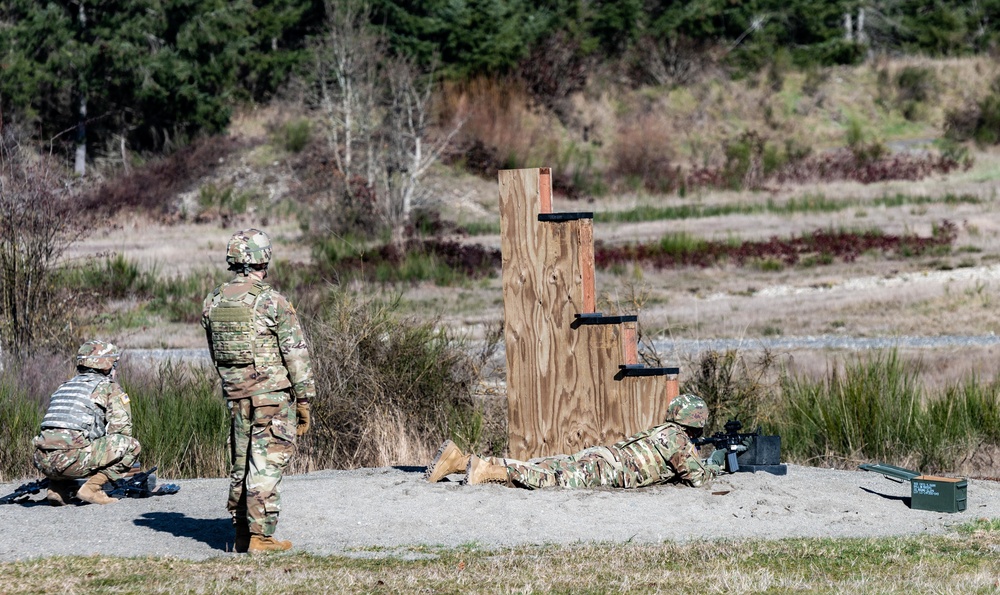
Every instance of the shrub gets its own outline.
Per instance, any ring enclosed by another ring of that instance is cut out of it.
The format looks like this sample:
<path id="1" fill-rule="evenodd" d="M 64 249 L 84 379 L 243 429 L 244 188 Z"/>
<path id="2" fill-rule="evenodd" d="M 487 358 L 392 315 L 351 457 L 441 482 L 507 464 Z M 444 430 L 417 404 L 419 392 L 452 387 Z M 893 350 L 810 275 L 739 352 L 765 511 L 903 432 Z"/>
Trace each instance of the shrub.
<path id="1" fill-rule="evenodd" d="M 83 209 L 109 215 L 131 207 L 140 209 L 150 214 L 166 216 L 173 213 L 173 200 L 178 192 L 184 191 L 196 180 L 205 178 L 223 162 L 225 158 L 242 145 L 231 136 L 213 136 L 197 140 L 167 156 L 152 161 L 134 169 L 130 174 L 112 179 L 86 194 L 83 198 Z"/>
<path id="2" fill-rule="evenodd" d="M 443 439 L 460 433 L 468 441 L 469 429 L 492 415 L 483 401 L 474 398 L 487 363 L 493 356 L 497 341 L 488 342 L 478 356 L 469 356 L 468 345 L 431 322 L 420 322 L 398 316 L 399 299 L 387 301 L 363 297 L 344 289 L 334 289 L 308 319 L 307 329 L 317 382 L 318 397 L 314 403 L 314 430 L 303 443 L 304 459 L 312 466 L 345 468 L 424 463 Z M 481 444 L 499 444 L 505 440 L 479 434 Z"/>
<path id="3" fill-rule="evenodd" d="M 896 75 L 897 97 L 897 105 L 907 120 L 916 120 L 921 116 L 920 108 L 935 92 L 937 85 L 936 75 L 931 68 L 917 66 L 906 66 Z"/>
<path id="4" fill-rule="evenodd" d="M 631 187 L 640 187 L 652 193 L 667 193 L 677 191 L 684 180 L 678 166 L 673 165 L 673 148 L 670 134 L 661 119 L 650 113 L 638 117 L 634 122 L 624 124 L 619 130 L 615 141 L 608 174 L 612 182 L 624 182 Z"/>
<path id="5" fill-rule="evenodd" d="M 80 213 L 78 198 L 72 191 L 68 181 L 51 157 L 36 153 L 32 147 L 23 144 L 15 126 L 0 127 L 0 348 L 17 357 L 22 357 L 47 346 L 58 348 L 61 343 L 72 342 L 72 326 L 67 319 L 68 310 L 53 283 L 58 262 L 67 248 L 81 235 L 86 227 L 86 213 Z"/>
<path id="6" fill-rule="evenodd" d="M 746 351 L 730 350 L 720 352 L 712 350 L 705 352 L 684 367 L 691 371 L 685 376 L 680 392 L 696 394 L 706 400 L 710 413 L 704 434 L 720 431 L 728 419 L 738 419 L 743 423 L 746 433 L 763 424 L 772 429 L 770 415 L 774 408 L 774 394 L 778 378 L 777 359 L 767 350 L 752 355 Z"/>
<path id="7" fill-rule="evenodd" d="M 285 123 L 281 130 L 281 136 L 280 140 L 283 147 L 286 151 L 293 153 L 300 153 L 308 144 L 311 137 L 311 123 L 308 119 L 302 118 L 289 122 Z"/>
<path id="8" fill-rule="evenodd" d="M 1000 93 L 993 93 L 980 102 L 979 107 L 979 117 L 973 138 L 979 145 L 993 145 L 1000 144 Z"/>
<path id="9" fill-rule="evenodd" d="M 945 121 L 945 137 L 954 141 L 974 140 L 980 146 L 1000 144 L 1000 77 L 992 84 L 990 94 L 977 102 L 947 113 Z"/>
<path id="10" fill-rule="evenodd" d="M 341 174 L 334 173 L 323 181 L 325 186 L 300 213 L 300 225 L 305 232 L 306 240 L 315 244 L 324 242 L 333 237 L 357 238 L 367 241 L 388 235 L 389 228 L 386 217 L 375 189 L 360 178 L 345 179 Z"/>

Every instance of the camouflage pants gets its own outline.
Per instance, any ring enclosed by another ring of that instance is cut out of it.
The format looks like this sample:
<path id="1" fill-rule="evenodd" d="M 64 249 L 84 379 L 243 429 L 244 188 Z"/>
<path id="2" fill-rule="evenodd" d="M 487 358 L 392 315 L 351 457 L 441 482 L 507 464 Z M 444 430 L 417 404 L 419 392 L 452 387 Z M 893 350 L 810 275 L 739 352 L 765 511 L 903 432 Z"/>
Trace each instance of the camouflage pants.
<path id="1" fill-rule="evenodd" d="M 283 471 L 295 450 L 296 420 L 294 405 L 288 392 L 277 392 L 228 401 L 231 417 L 230 449 L 231 463 L 231 485 L 227 507 L 233 518 L 234 525 L 246 522 L 251 533 L 266 536 L 274 535 L 280 510 L 280 484 Z"/>
<path id="2" fill-rule="evenodd" d="M 50 449 L 36 448 L 33 458 L 34 466 L 49 479 L 76 479 L 89 477 L 101 471 L 110 479 L 114 481 L 121 479 L 137 460 L 141 449 L 140 443 L 133 437 L 120 434 L 110 434 L 93 440 L 87 447 L 66 449 Z"/>
<path id="3" fill-rule="evenodd" d="M 599 446 L 586 449 L 568 457 L 550 457 L 530 463 L 507 459 L 496 459 L 495 462 L 506 466 L 512 482 L 517 486 L 532 489 L 547 487 L 588 488 L 601 486 L 616 487 L 626 487 L 623 467 L 612 450 L 606 447 Z"/>

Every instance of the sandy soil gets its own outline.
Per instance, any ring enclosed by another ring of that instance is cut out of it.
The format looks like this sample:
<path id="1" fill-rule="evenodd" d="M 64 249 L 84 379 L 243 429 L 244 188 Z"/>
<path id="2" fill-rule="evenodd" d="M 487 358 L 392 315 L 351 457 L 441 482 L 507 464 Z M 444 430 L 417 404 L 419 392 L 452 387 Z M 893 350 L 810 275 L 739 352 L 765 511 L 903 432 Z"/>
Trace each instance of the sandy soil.
<path id="1" fill-rule="evenodd" d="M 277 536 L 291 540 L 298 551 L 366 557 L 392 555 L 408 557 L 428 554 L 408 551 L 408 547 L 477 545 L 485 547 L 606 542 L 650 543 L 710 539 L 777 539 L 793 537 L 866 537 L 947 533 L 976 518 L 1000 518 L 1000 482 L 968 480 L 968 509 L 956 514 L 909 509 L 910 484 L 893 482 L 876 473 L 790 466 L 784 477 L 763 473 L 739 473 L 719 478 L 709 487 L 659 486 L 636 490 L 524 490 L 495 485 L 468 486 L 459 484 L 460 475 L 433 485 L 423 481 L 423 466 L 319 472 L 286 477 L 283 483 L 283 506 Z M 224 506 L 228 486 L 225 479 L 177 480 L 181 488 L 177 494 L 145 499 L 130 499 L 106 506 L 85 505 L 54 508 L 43 502 L 0 506 L 0 521 L 5 537 L 0 544 L 0 560 L 9 561 L 56 555 L 170 556 L 189 560 L 231 554 L 232 532 Z M 0 492 L 9 493 L 16 485 L 4 484 Z"/>

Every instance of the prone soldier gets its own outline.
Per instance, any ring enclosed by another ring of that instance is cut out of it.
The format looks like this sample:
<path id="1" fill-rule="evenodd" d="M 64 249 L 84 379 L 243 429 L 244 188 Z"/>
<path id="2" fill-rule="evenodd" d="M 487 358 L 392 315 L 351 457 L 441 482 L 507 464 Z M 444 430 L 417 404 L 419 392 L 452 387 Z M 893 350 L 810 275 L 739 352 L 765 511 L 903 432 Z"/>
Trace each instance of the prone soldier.
<path id="1" fill-rule="evenodd" d="M 674 398 L 668 407 L 667 422 L 638 433 L 609 447 L 599 446 L 588 448 L 570 456 L 549 457 L 531 462 L 464 454 L 450 439 L 444 443 L 427 469 L 426 479 L 430 482 L 436 482 L 451 474 L 465 472 L 465 482 L 469 484 L 495 483 L 530 489 L 560 486 L 568 488 L 591 488 L 596 487 L 635 488 L 658 484 L 680 482 L 695 487 L 703 485 L 722 473 L 726 450 L 717 450 L 706 462 L 700 459 L 692 439 L 700 435 L 708 418 L 708 409 L 705 401 L 694 395 L 686 394 Z"/>

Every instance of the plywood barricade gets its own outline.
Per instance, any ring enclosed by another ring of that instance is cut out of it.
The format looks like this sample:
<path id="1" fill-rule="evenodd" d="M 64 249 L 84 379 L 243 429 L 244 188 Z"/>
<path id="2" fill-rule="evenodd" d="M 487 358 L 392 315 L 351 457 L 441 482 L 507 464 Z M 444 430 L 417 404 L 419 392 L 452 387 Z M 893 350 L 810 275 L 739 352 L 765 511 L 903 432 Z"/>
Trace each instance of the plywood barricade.
<path id="1" fill-rule="evenodd" d="M 677 368 L 648 368 L 638 363 L 636 316 L 605 316 L 595 311 L 595 281 L 592 213 L 552 213 L 550 168 L 499 171 L 499 187 L 505 344 L 507 365 L 509 456 L 520 459 L 574 452 L 593 445 L 606 445 L 664 421 L 667 406 L 678 391 Z"/>

